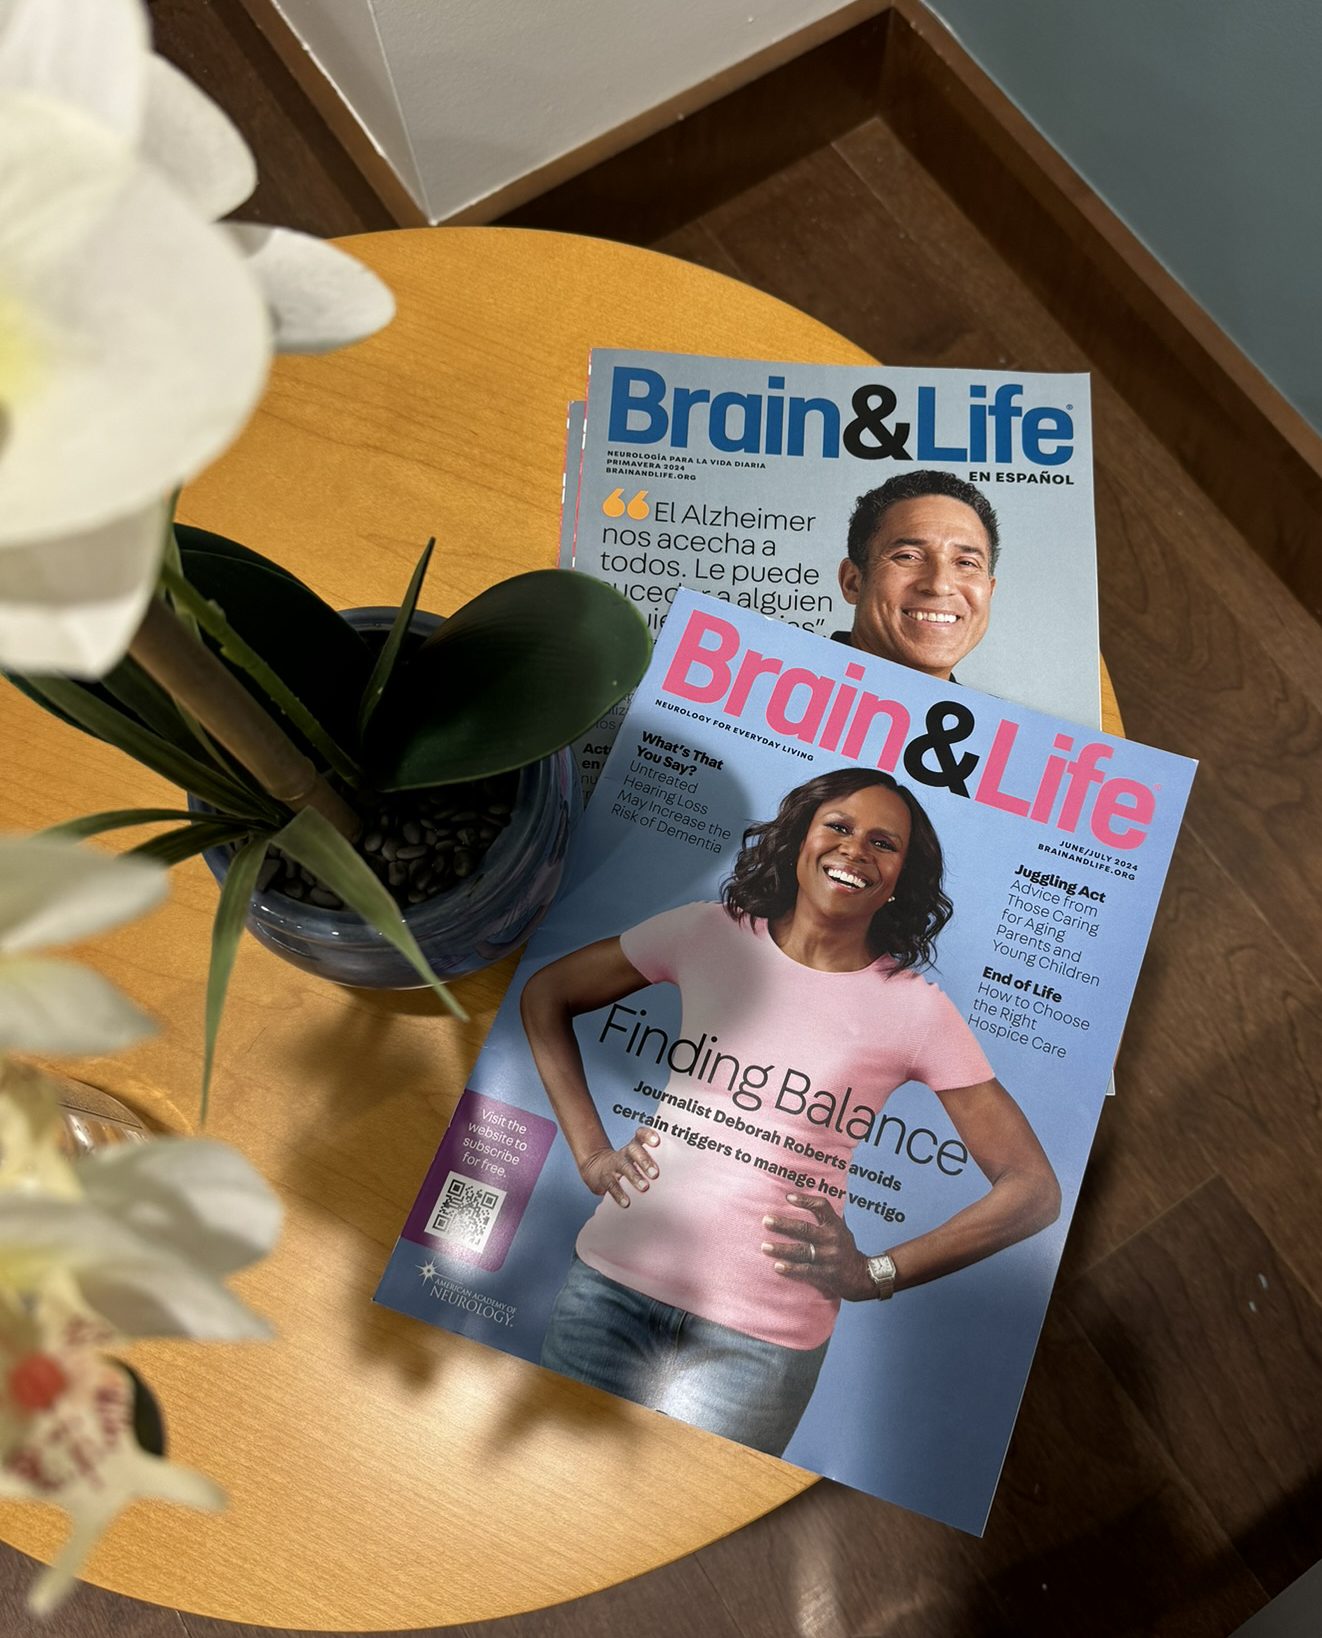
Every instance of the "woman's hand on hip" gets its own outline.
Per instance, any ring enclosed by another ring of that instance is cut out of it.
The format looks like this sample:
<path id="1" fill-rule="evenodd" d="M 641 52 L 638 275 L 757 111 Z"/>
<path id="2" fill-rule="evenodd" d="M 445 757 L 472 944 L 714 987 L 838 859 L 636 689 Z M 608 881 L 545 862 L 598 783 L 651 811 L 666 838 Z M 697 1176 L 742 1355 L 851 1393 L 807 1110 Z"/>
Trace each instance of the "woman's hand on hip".
<path id="1" fill-rule="evenodd" d="M 633 1139 L 618 1149 L 602 1148 L 587 1156 L 579 1167 L 580 1176 L 591 1191 L 598 1196 L 609 1195 L 619 1206 L 627 1208 L 630 1203 L 626 1183 L 639 1192 L 646 1192 L 650 1182 L 659 1175 L 658 1165 L 647 1150 L 660 1144 L 660 1135 L 653 1129 L 644 1126 L 638 1128 Z"/>
<path id="2" fill-rule="evenodd" d="M 762 1253 L 773 1260 L 774 1271 L 783 1277 L 813 1284 L 826 1294 L 850 1301 L 868 1300 L 877 1296 L 876 1288 L 868 1272 L 866 1259 L 857 1247 L 851 1232 L 827 1199 L 820 1196 L 793 1193 L 787 1196 L 787 1205 L 800 1209 L 805 1215 L 776 1214 L 764 1217 L 761 1224 L 776 1237 L 761 1244 Z"/>

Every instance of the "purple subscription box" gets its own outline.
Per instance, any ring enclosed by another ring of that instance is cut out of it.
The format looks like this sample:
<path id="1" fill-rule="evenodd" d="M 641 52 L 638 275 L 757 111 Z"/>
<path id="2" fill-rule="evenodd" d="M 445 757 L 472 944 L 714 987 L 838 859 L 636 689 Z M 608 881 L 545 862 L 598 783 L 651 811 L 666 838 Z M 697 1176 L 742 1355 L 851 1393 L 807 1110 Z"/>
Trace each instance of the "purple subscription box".
<path id="1" fill-rule="evenodd" d="M 554 1122 L 499 1100 L 465 1089 L 404 1229 L 404 1237 L 454 1260 L 495 1272 L 502 1266 L 558 1130 Z"/>

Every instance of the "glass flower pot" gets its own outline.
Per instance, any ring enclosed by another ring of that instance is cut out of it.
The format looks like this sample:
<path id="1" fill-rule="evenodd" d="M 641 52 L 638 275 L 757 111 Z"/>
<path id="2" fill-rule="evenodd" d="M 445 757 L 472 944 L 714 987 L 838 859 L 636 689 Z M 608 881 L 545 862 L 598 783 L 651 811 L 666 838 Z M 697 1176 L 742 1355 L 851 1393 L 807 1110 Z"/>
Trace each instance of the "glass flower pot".
<path id="1" fill-rule="evenodd" d="M 405 920 L 436 974 L 455 978 L 494 963 L 526 939 L 547 911 L 561 879 L 573 823 L 582 808 L 576 763 L 570 748 L 565 748 L 521 770 L 510 819 L 468 879 L 405 911 Z M 267 889 L 254 893 L 246 925 L 263 944 L 302 969 L 350 986 L 398 990 L 422 987 L 418 975 L 391 944 L 352 911 L 325 909 Z M 346 610 L 343 617 L 364 634 L 387 632 L 394 618 L 394 609 L 374 607 Z M 217 881 L 222 881 L 230 859 L 227 849 L 209 849 L 204 856 Z M 417 613 L 409 630 L 423 636 L 441 622 L 439 616 Z"/>
<path id="2" fill-rule="evenodd" d="M 51 1070 L 42 1070 L 43 1076 L 57 1091 L 62 1125 L 59 1143 L 60 1151 L 68 1160 L 75 1160 L 96 1150 L 127 1143 L 146 1142 L 151 1135 L 143 1119 L 123 1102 L 91 1084 Z"/>

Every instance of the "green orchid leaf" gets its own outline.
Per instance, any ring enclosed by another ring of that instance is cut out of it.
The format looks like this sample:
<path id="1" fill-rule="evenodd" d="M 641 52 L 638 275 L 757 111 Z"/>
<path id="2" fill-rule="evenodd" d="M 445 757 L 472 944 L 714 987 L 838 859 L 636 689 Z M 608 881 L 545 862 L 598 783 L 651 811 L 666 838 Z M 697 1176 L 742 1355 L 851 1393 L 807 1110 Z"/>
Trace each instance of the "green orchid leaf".
<path id="1" fill-rule="evenodd" d="M 252 828 L 242 823 L 224 820 L 203 819 L 153 838 L 129 850 L 129 854 L 153 859 L 169 868 L 209 849 L 249 838 Z"/>
<path id="2" fill-rule="evenodd" d="M 214 821 L 215 815 L 179 809 L 155 808 L 132 808 L 119 810 L 109 810 L 75 818 L 47 828 L 36 834 L 47 837 L 61 837 L 78 840 L 115 830 L 142 825 L 166 822 L 202 823 Z"/>
<path id="3" fill-rule="evenodd" d="M 178 609 L 182 609 L 213 642 L 220 657 L 283 714 L 291 726 L 324 762 L 351 785 L 361 785 L 363 772 L 277 674 L 230 625 L 219 606 L 203 598 L 172 566 L 164 565 L 161 577 Z"/>
<path id="4" fill-rule="evenodd" d="M 179 708 L 167 693 L 135 662 L 125 658 L 102 679 L 105 690 L 121 708 L 159 736 L 190 754 L 195 754 L 199 747 Z"/>
<path id="5" fill-rule="evenodd" d="M 212 770 L 231 785 L 245 791 L 247 809 L 269 809 L 272 818 L 280 814 L 257 781 L 213 743 L 194 721 L 134 663 L 125 659 L 97 684 L 62 679 L 68 687 L 79 689 L 85 706 L 89 700 L 95 719 L 103 725 L 101 731 L 90 725 L 92 718 L 81 721 L 43 695 L 41 684 L 57 679 L 30 679 L 10 674 L 7 679 L 35 703 L 62 722 L 104 743 L 113 744 L 154 769 L 155 765 L 116 738 L 109 726 L 117 717 L 128 726 L 129 735 L 138 727 Z"/>
<path id="6" fill-rule="evenodd" d="M 100 739 L 104 737 L 59 707 L 41 693 L 34 682 L 21 674 L 5 672 L 5 680 L 34 703 L 68 726 L 88 734 L 91 738 Z M 77 684 L 97 699 L 109 710 L 119 709 L 116 700 L 99 684 Z"/>
<path id="7" fill-rule="evenodd" d="M 206 996 L 205 1031 L 200 1120 L 205 1124 L 217 1040 L 230 976 L 259 873 L 269 847 L 269 838 L 253 838 L 237 850 L 232 859 L 222 885 L 213 927 Z"/>
<path id="8" fill-rule="evenodd" d="M 373 668 L 373 651 L 339 614 L 291 573 L 230 541 L 220 550 L 215 535 L 195 545 L 196 530 L 177 529 L 184 576 L 201 598 L 218 606 L 229 626 L 273 672 L 333 741 L 342 746 L 356 743 L 358 706 Z M 269 696 L 244 668 L 225 660 L 252 694 L 267 705 Z M 291 736 L 313 756 L 319 753 L 291 721 Z"/>
<path id="9" fill-rule="evenodd" d="M 257 800 L 264 800 L 264 794 L 244 770 L 230 760 L 142 670 L 127 658 L 97 683 L 64 681 L 101 706 L 105 711 L 114 712 L 132 724 L 144 728 L 190 756 L 201 757 L 232 782 L 247 789 Z M 42 692 L 36 681 L 15 673 L 0 673 L 19 691 L 61 722 L 105 743 L 119 743 L 58 706 Z"/>
<path id="10" fill-rule="evenodd" d="M 413 616 L 436 542 L 434 535 L 428 541 L 419 559 L 390 631 L 378 657 L 359 707 L 358 724 L 360 740 L 366 732 L 368 724 L 390 680 L 402 649 L 404 639 Z"/>
<path id="11" fill-rule="evenodd" d="M 456 1017 L 466 1022 L 467 1014 L 432 970 L 395 901 L 350 843 L 314 808 L 304 808 L 272 840 L 287 856 L 306 868 L 397 949 Z"/>
<path id="12" fill-rule="evenodd" d="M 191 554 L 206 553 L 233 561 L 262 567 L 301 584 L 293 573 L 273 560 L 254 550 L 218 534 L 195 526 L 176 523 L 174 532 L 181 556 L 185 548 Z"/>
<path id="13" fill-rule="evenodd" d="M 126 690 L 111 685 L 118 684 L 121 674 L 130 662 L 123 661 L 103 678 L 95 682 L 80 681 L 74 685 L 106 707 L 158 732 L 128 701 L 127 694 L 132 686 L 131 680 Z M 2 673 L 5 679 L 36 704 L 67 725 L 98 739 L 103 736 L 56 705 L 39 690 L 36 682 L 48 679 L 32 679 L 16 673 Z M 172 733 L 177 735 L 177 723 Z"/>
<path id="14" fill-rule="evenodd" d="M 364 751 L 378 786 L 388 792 L 469 780 L 524 766 L 554 752 L 586 731 L 636 684 L 646 667 L 651 645 L 645 622 L 629 602 L 604 583 L 571 571 L 547 570 L 520 575 L 487 590 L 445 621 L 397 670 Z"/>
<path id="15" fill-rule="evenodd" d="M 76 722 L 162 776 L 204 800 L 224 815 L 267 823 L 282 817 L 285 810 L 269 798 L 257 796 L 233 780 L 170 744 L 77 683 L 60 677 L 26 678 L 32 689 Z"/>

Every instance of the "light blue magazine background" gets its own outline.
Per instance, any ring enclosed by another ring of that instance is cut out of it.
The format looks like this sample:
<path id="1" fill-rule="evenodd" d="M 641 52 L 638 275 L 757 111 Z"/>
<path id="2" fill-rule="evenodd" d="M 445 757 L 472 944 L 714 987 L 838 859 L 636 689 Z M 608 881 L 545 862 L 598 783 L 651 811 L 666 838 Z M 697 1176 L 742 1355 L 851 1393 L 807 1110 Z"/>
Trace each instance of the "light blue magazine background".
<path id="1" fill-rule="evenodd" d="M 954 916 L 940 937 L 934 979 L 969 1019 L 986 969 L 1025 971 L 995 951 L 1008 891 L 1020 865 L 1106 893 L 1084 965 L 1102 979 L 1095 989 L 1050 976 L 1065 1009 L 1088 1018 L 1087 1032 L 1042 1025 L 1041 1037 L 1067 1046 L 1064 1060 L 1029 1044 L 977 1032 L 996 1074 L 1023 1109 L 1059 1178 L 1065 1203 L 1055 1225 L 983 1262 L 882 1302 L 843 1305 L 817 1388 L 785 1459 L 972 1532 L 984 1525 L 1041 1325 L 1192 775 L 1193 763 L 1131 742 L 1106 739 L 1114 753 L 1107 770 L 1158 789 L 1157 813 L 1139 850 L 1108 853 L 1082 826 L 1075 840 L 1135 871 L 1131 881 L 1046 850 L 1062 840 L 1054 829 L 896 772 L 924 804 L 942 843 Z M 802 755 L 732 733 L 718 706 L 690 705 L 688 717 L 658 703 L 657 694 L 690 610 L 710 611 L 736 627 L 757 650 L 837 679 L 858 653 L 787 625 L 684 591 L 678 598 L 574 842 L 567 878 L 553 911 L 528 948 L 468 1084 L 476 1091 L 546 1116 L 551 1114 L 519 1021 L 518 997 L 529 974 L 555 958 L 674 906 L 718 897 L 748 823 L 771 818 L 786 791 L 849 759 L 788 740 Z M 558 1136 L 504 1267 L 494 1274 L 456 1263 L 444 1270 L 472 1291 L 489 1293 L 515 1310 L 508 1326 L 439 1302 L 420 1270 L 437 1253 L 401 1239 L 383 1279 L 377 1300 L 534 1361 L 579 1228 L 597 1205 L 578 1177 L 566 1144 Z M 720 854 L 701 851 L 680 837 L 645 832 L 617 810 L 646 733 L 658 734 L 723 764 L 697 775 L 709 821 L 731 833 Z M 1001 718 L 1018 723 L 1014 768 L 1041 767 L 1061 731 L 1078 743 L 1107 737 L 869 657 L 865 687 L 908 706 L 916 738 L 931 706 L 953 699 L 974 711 L 978 729 L 966 744 L 982 757 Z M 903 1203 L 902 1226 L 850 1205 L 845 1215 L 861 1250 L 871 1255 L 934 1226 L 986 1192 L 976 1166 L 940 1181 L 910 1163 L 901 1196 L 850 1181 L 859 1192 Z M 632 1088 L 649 1066 L 622 1067 L 618 1049 L 598 1044 L 599 1013 L 577 1021 L 588 1081 L 613 1143 L 625 1142 L 637 1123 L 611 1115 L 613 1101 L 640 1106 Z M 884 1110 L 952 1138 L 955 1133 L 933 1093 L 912 1083 L 894 1092 Z M 680 1002 L 672 987 L 644 992 L 649 1021 L 677 1033 Z M 893 1172 L 905 1166 L 889 1152 L 862 1145 L 855 1160 Z"/>

